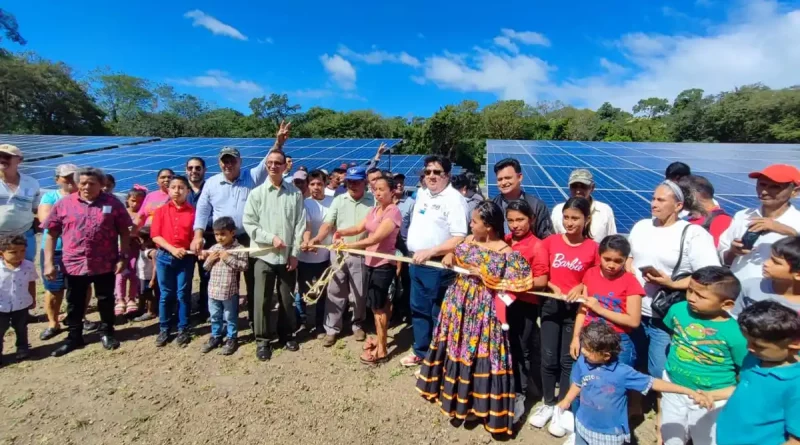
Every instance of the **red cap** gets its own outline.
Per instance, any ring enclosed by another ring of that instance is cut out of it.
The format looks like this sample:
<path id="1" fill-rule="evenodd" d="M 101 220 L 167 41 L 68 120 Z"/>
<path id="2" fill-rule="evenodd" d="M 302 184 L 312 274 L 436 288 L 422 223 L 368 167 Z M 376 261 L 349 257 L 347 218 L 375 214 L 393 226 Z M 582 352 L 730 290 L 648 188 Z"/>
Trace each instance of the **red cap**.
<path id="1" fill-rule="evenodd" d="M 753 172 L 749 174 L 749 177 L 755 179 L 762 177 L 762 176 L 777 183 L 793 183 L 797 186 L 800 186 L 800 170 L 793 166 L 784 164 L 775 164 L 767 167 L 759 172 Z"/>

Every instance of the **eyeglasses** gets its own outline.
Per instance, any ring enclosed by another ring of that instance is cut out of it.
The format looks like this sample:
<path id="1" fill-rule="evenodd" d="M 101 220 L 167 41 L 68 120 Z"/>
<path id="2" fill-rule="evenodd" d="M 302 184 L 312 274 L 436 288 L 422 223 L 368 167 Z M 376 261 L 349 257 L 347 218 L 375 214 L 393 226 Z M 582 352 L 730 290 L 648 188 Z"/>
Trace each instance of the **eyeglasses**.
<path id="1" fill-rule="evenodd" d="M 188 166 L 185 168 L 189 171 L 200 171 L 204 168 L 201 166 Z"/>
<path id="2" fill-rule="evenodd" d="M 425 169 L 424 172 L 425 176 L 432 176 L 430 175 L 440 176 L 444 173 L 443 170 L 433 169 Z"/>

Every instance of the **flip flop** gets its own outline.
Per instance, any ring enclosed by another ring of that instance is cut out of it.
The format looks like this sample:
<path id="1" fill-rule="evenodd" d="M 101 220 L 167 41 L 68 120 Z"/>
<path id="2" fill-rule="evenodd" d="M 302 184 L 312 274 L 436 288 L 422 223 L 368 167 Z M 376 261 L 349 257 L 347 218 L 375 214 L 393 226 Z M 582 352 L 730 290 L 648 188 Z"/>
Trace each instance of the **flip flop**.
<path id="1" fill-rule="evenodd" d="M 389 358 L 388 353 L 386 356 L 379 358 L 375 356 L 373 352 L 369 351 L 365 351 L 365 353 L 360 356 L 360 360 L 362 364 L 373 366 L 377 366 L 388 362 Z"/>
<path id="2" fill-rule="evenodd" d="M 363 350 L 365 351 L 369 351 L 373 350 L 377 348 L 377 339 L 374 337 L 368 337 L 363 346 Z"/>

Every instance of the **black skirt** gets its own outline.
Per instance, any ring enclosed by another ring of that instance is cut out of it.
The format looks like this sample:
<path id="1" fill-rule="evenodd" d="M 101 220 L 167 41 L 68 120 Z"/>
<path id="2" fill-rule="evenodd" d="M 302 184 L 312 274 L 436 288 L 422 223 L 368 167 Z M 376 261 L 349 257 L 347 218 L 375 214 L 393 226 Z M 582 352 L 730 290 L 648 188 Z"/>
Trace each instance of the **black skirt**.
<path id="1" fill-rule="evenodd" d="M 396 274 L 396 265 L 390 264 L 386 264 L 381 266 L 375 267 L 366 266 L 365 283 L 367 307 L 373 310 L 380 310 L 385 308 L 391 299 L 389 292 L 392 282 Z"/>

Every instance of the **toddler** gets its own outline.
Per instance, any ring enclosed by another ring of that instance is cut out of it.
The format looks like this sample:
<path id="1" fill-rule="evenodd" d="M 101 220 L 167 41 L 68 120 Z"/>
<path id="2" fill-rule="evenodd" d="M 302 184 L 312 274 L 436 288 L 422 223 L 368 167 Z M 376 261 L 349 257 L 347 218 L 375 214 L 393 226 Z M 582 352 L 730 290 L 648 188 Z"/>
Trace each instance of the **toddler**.
<path id="1" fill-rule="evenodd" d="M 0 264 L 0 366 L 2 366 L 2 348 L 3 338 L 6 332 L 10 327 L 14 329 L 16 337 L 16 360 L 24 360 L 29 354 L 27 326 L 28 310 L 35 307 L 35 299 L 37 274 L 33 262 L 24 259 L 28 241 L 23 235 L 18 236 L 7 236 L 0 238 L 0 250 L 2 257 Z"/>

